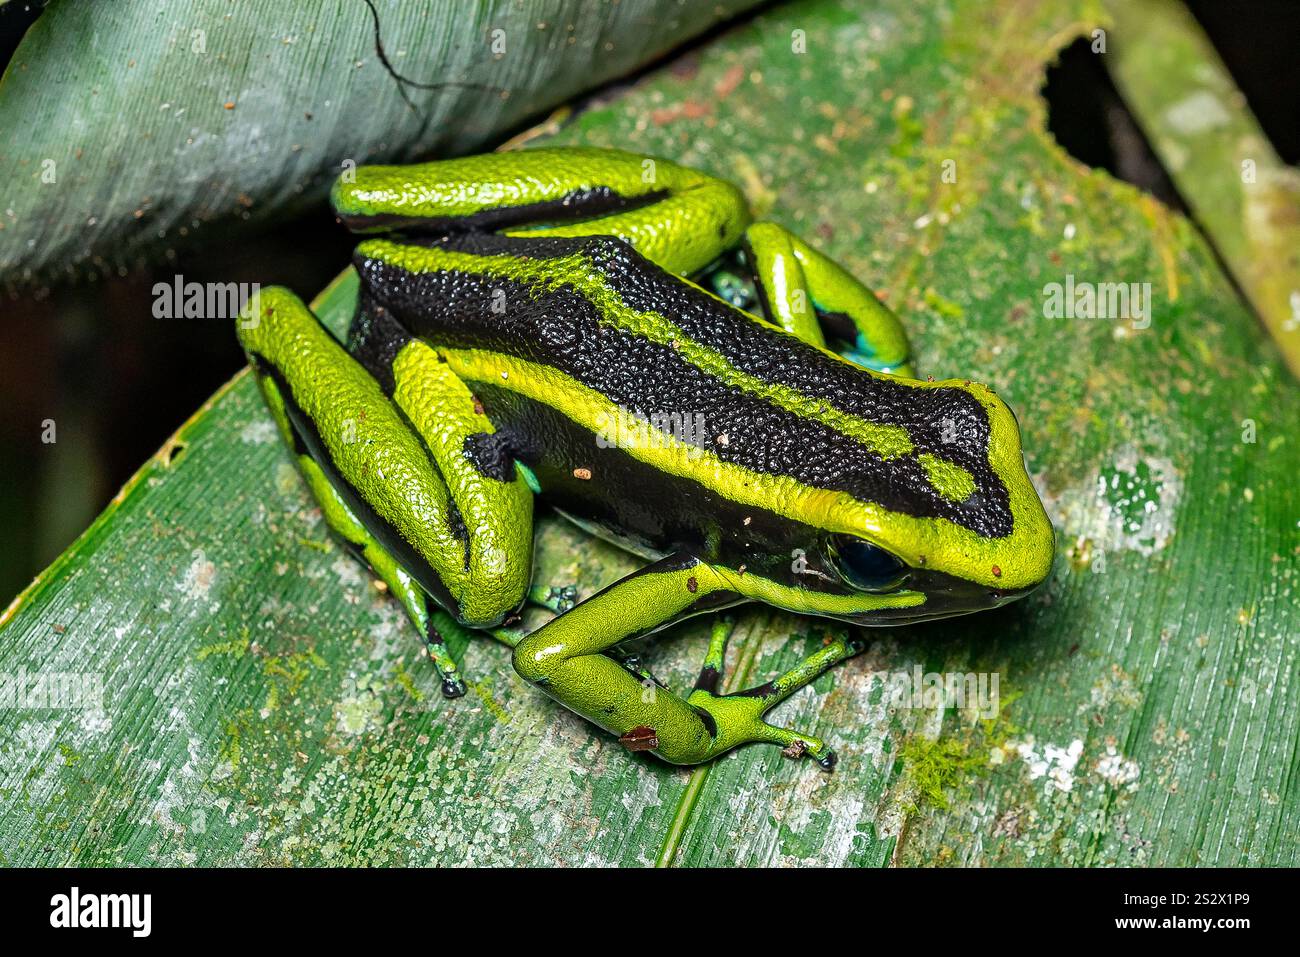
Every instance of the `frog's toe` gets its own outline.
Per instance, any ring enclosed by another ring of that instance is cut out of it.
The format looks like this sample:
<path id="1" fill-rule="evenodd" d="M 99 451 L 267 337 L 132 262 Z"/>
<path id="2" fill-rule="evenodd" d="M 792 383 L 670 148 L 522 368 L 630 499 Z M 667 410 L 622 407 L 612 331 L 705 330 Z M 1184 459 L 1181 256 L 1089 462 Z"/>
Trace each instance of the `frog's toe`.
<path id="1" fill-rule="evenodd" d="M 458 676 L 448 676 L 443 678 L 441 686 L 442 693 L 445 698 L 452 699 L 461 697 L 466 694 L 466 686 L 462 678 Z"/>
<path id="2" fill-rule="evenodd" d="M 838 760 L 836 753 L 818 738 L 771 725 L 766 725 L 762 739 L 782 746 L 781 753 L 787 758 L 798 759 L 806 757 L 813 759 L 823 771 L 831 771 L 836 767 Z"/>

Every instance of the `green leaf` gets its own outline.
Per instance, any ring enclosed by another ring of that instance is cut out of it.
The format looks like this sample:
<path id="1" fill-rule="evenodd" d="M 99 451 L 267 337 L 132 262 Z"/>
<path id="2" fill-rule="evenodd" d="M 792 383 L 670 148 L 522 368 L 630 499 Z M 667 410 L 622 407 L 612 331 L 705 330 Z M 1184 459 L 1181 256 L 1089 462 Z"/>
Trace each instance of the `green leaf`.
<path id="1" fill-rule="evenodd" d="M 55 0 L 27 32 L 0 81 L 0 166 L 7 189 L 0 217 L 0 281 L 11 284 L 108 273 L 159 257 L 177 243 L 225 241 L 322 198 L 344 163 L 395 162 L 473 150 L 568 97 L 637 68 L 757 0 L 723 0 L 688 18 L 674 0 L 595 4 L 564 0 L 464 4 L 449 0 L 374 0 L 385 50 L 394 70 L 416 83 L 470 84 L 431 91 L 398 82 L 377 55 L 374 20 L 364 0 L 243 0 L 174 0 L 162 6 L 152 0 L 87 3 Z"/>
<path id="2" fill-rule="evenodd" d="M 747 747 L 701 770 L 672 769 L 623 749 L 515 678 L 503 648 L 475 639 L 466 653 L 467 698 L 446 703 L 400 610 L 326 534 L 248 378 L 242 375 L 185 425 L 94 525 L 12 608 L 0 637 L 0 672 L 102 672 L 103 711 L 11 711 L 0 726 L 0 852 L 7 863 L 1016 864 L 1298 864 L 1300 691 L 1296 589 L 1300 394 L 1197 230 L 1145 195 L 1067 158 L 1044 130 L 1043 63 L 1098 20 L 1089 3 L 1021 2 L 1013 15 L 979 0 L 956 0 L 941 15 L 905 0 L 881 0 L 847 10 L 827 1 L 776 8 L 584 115 L 552 141 L 642 149 L 703 167 L 741 183 L 760 212 L 797 229 L 871 283 L 908 321 L 924 372 L 991 382 L 1017 409 L 1030 466 L 1058 528 L 1059 555 L 1050 583 L 1029 598 L 996 612 L 875 634 L 869 649 L 784 705 L 779 719 L 836 741 L 842 764 L 831 776 L 765 747 Z M 808 653 L 835 624 L 757 608 L 742 615 L 730 662 L 732 686 L 757 683 Z M 893 707 L 878 673 L 914 672 L 997 673 L 1001 711 L 970 723 L 955 709 Z M 540 523 L 539 580 L 593 590 L 633 567 L 632 560 L 549 519 Z M 1044 287 L 1070 275 L 1081 281 L 1151 283 L 1151 323 L 1048 317 Z M 709 623 L 697 620 L 663 637 L 648 664 L 675 688 L 693 680 Z M 348 274 L 316 303 L 335 330 L 345 323 L 356 281 Z"/>

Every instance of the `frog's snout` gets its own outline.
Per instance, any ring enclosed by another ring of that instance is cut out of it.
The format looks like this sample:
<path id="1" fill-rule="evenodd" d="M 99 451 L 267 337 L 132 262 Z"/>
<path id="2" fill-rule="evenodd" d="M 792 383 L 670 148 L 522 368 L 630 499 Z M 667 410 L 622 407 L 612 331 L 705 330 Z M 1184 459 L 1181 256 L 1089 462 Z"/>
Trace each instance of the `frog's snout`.
<path id="1" fill-rule="evenodd" d="M 1035 584 L 1014 589 L 989 589 L 988 594 L 992 607 L 999 607 L 1025 596 L 1037 588 L 1039 584 Z"/>

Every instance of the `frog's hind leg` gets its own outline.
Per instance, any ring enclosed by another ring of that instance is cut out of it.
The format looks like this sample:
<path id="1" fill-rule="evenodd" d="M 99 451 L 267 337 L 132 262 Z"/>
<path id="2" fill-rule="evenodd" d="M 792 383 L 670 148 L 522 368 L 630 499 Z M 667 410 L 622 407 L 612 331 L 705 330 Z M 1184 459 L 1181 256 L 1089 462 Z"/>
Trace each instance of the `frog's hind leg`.
<path id="1" fill-rule="evenodd" d="M 448 696 L 464 693 L 459 670 L 431 616 L 435 603 L 470 628 L 493 628 L 523 602 L 531 571 L 531 494 L 467 390 L 424 343 L 389 338 L 381 342 L 371 327 L 366 365 L 349 355 L 291 291 L 270 287 L 241 317 L 238 331 L 271 411 L 330 527 L 361 554 L 404 606 L 427 644 Z"/>
<path id="2" fill-rule="evenodd" d="M 751 218 L 740 190 L 725 181 L 666 161 L 628 155 L 635 167 L 624 172 L 646 177 L 653 190 L 654 200 L 638 207 L 574 223 L 552 224 L 508 230 L 507 235 L 523 237 L 537 236 L 576 237 L 607 235 L 623 239 L 636 249 L 639 254 L 669 272 L 684 276 L 699 271 L 737 241 Z"/>
<path id="3" fill-rule="evenodd" d="M 901 322 L 870 290 L 839 265 L 778 224 L 759 221 L 745 231 L 743 246 L 755 285 L 758 302 L 767 320 L 815 346 L 838 348 L 842 356 L 870 370 L 912 377 L 909 346 Z"/>
<path id="4" fill-rule="evenodd" d="M 316 461 L 304 451 L 297 451 L 298 465 L 313 495 L 319 504 L 326 523 L 374 572 L 400 602 L 423 640 L 440 680 L 443 696 L 450 698 L 464 696 L 466 688 L 456 661 L 447 645 L 443 633 L 435 624 L 436 606 L 432 607 L 427 595 L 355 515 Z M 282 405 L 283 399 L 274 381 L 264 382 L 264 390 L 276 396 L 274 401 Z"/>
<path id="5" fill-rule="evenodd" d="M 565 147 L 537 149 L 450 159 L 408 166 L 362 166 L 351 183 L 336 182 L 331 198 L 339 217 L 355 231 L 498 232 L 513 236 L 575 237 L 605 235 L 619 237 L 666 270 L 683 276 L 701 269 L 738 240 L 750 218 L 742 193 L 731 183 L 669 161 L 616 150 Z"/>

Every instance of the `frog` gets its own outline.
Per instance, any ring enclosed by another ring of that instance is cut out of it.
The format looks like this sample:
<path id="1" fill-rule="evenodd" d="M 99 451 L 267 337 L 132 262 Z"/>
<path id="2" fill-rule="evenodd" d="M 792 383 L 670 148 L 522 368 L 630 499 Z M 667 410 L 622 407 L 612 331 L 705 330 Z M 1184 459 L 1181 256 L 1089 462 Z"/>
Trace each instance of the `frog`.
<path id="1" fill-rule="evenodd" d="M 352 262 L 359 279 L 356 310 L 344 342 L 332 335 L 290 289 L 269 286 L 240 315 L 237 332 L 268 407 L 326 523 L 403 605 L 450 698 L 464 694 L 465 682 L 445 635 L 455 627 L 485 633 L 509 645 L 516 675 L 637 751 L 679 766 L 706 763 L 743 744 L 764 743 L 832 770 L 837 754 L 822 737 L 768 720 L 768 713 L 823 673 L 867 648 L 866 631 L 996 608 L 1027 594 L 1049 577 L 1055 533 L 1028 473 L 1016 414 L 992 389 L 967 378 L 918 378 L 900 318 L 843 266 L 774 220 L 755 220 L 741 191 L 730 181 L 669 160 L 609 148 L 543 147 L 403 165 L 362 165 L 342 175 L 330 191 L 337 219 L 361 237 Z M 724 667 L 735 608 L 754 603 L 847 624 L 792 669 L 753 688 L 723 692 Z M 640 558 L 629 575 L 577 601 L 573 589 L 539 589 L 532 580 L 535 502 Z M 680 694 L 657 681 L 628 648 L 683 619 L 716 614 L 698 681 Z M 554 614 L 531 632 L 518 627 L 520 609 L 531 600 Z"/>

